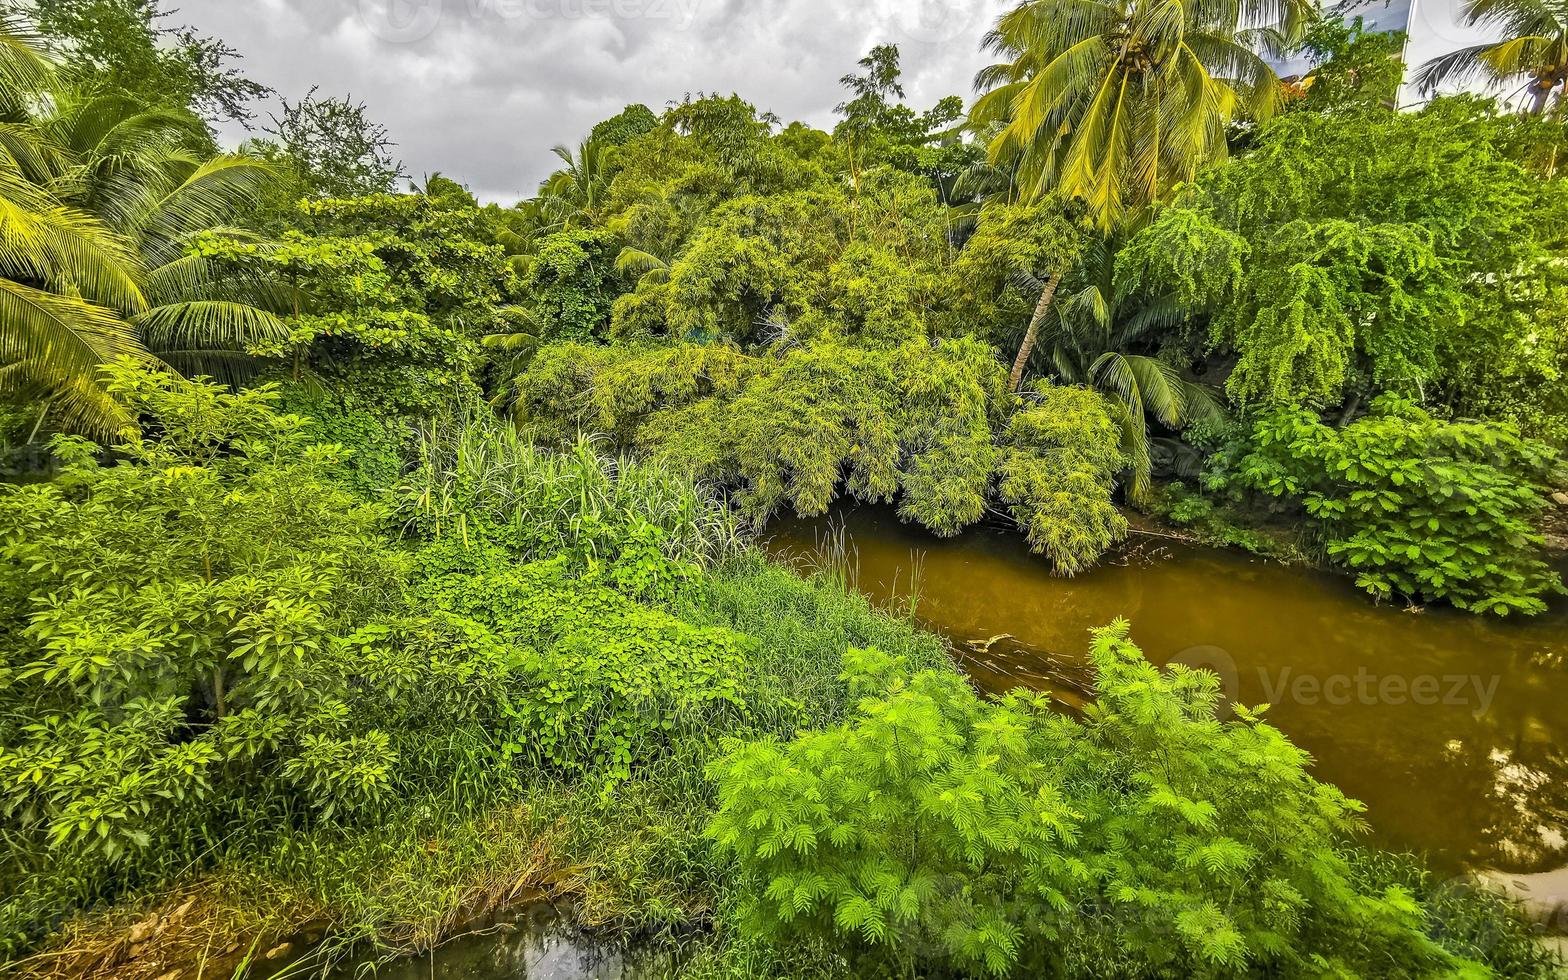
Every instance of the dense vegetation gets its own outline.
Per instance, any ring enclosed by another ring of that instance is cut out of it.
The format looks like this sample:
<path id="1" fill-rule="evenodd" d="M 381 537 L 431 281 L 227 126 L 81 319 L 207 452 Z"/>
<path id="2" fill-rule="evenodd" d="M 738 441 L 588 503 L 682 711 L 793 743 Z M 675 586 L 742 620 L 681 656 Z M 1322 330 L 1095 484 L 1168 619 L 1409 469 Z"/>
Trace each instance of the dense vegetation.
<path id="1" fill-rule="evenodd" d="M 1360 806 L 1309 774 L 1310 759 L 1255 708 L 1222 720 L 1212 674 L 1150 666 L 1121 622 L 1088 638 L 1098 697 L 1079 715 L 1022 692 L 987 700 L 968 687 L 936 638 L 852 595 L 830 574 L 807 579 L 758 557 L 749 536 L 782 510 L 822 515 L 842 496 L 895 503 L 900 517 L 946 537 L 987 520 L 1009 521 L 1055 574 L 1085 572 L 1129 533 L 1127 507 L 1285 522 L 1380 601 L 1442 601 L 1482 615 L 1537 614 L 1562 586 L 1541 556 L 1568 429 L 1563 120 L 1450 96 L 1411 114 L 1388 109 L 1390 43 L 1300 5 L 1092 2 L 1093 16 L 1030 0 L 998 23 L 976 105 L 904 106 L 896 47 L 876 47 L 849 76 L 833 132 L 780 122 L 736 96 L 691 97 L 658 113 L 637 104 L 595 126 L 526 202 L 485 206 L 437 173 L 406 189 L 388 137 L 357 104 L 311 92 L 237 152 L 219 151 L 210 121 L 247 118 L 260 94 L 222 41 L 167 27 L 154 0 L 32 0 L 0 30 L 0 439 L 0 628 L 0 954 L 37 974 L 135 975 L 141 944 L 115 941 L 132 912 L 184 901 L 159 940 L 174 958 L 324 922 L 338 942 L 429 949 L 463 913 L 507 903 L 530 885 L 571 892 L 589 917 L 669 938 L 696 927 L 692 975 L 1547 975 L 1554 964 L 1501 901 L 1438 889 L 1420 868 L 1360 849 Z M 1267 39 L 1313 53 L 1314 75 L 1282 86 L 1251 45 Z"/>

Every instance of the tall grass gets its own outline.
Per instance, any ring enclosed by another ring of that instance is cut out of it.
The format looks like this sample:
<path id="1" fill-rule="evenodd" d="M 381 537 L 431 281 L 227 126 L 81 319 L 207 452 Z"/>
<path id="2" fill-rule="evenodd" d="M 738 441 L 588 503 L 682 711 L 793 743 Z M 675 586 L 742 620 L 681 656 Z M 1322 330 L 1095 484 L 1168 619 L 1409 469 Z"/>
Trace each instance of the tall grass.
<path id="1" fill-rule="evenodd" d="M 408 524 L 434 539 L 475 534 L 474 521 L 505 533 L 530 553 L 592 552 L 604 541 L 606 529 L 622 526 L 633 516 L 662 530 L 667 557 L 708 566 L 740 553 L 748 537 L 748 526 L 713 487 L 696 483 L 673 468 L 629 457 L 601 454 L 595 437 L 581 436 L 567 453 L 537 447 L 482 406 L 460 408 L 421 427 L 417 440 L 419 466 L 398 487 L 399 511 Z"/>

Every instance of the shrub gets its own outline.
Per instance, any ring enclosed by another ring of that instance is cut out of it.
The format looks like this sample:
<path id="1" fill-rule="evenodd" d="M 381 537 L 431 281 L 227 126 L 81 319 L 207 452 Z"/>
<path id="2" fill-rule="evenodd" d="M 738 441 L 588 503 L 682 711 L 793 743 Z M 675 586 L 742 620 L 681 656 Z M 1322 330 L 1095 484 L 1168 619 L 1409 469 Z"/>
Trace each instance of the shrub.
<path id="1" fill-rule="evenodd" d="M 874 349 L 827 342 L 787 348 L 776 356 L 752 356 L 726 346 L 691 344 L 615 349 L 565 345 L 546 348 L 515 383 L 520 426 L 537 438 L 559 442 L 582 432 L 601 433 L 675 471 L 732 489 L 734 501 L 752 523 L 761 525 L 785 506 L 804 516 L 823 515 L 842 492 L 867 501 L 898 501 L 899 516 L 948 537 L 983 519 L 997 487 L 1036 551 L 1049 555 L 1064 575 L 1084 570 L 1125 533 L 1125 523 L 1111 502 L 1116 475 L 1127 464 L 1117 448 L 1121 432 L 1106 399 L 1090 390 L 1043 388 L 1008 421 L 1018 402 L 1006 389 L 1006 372 L 989 348 L 966 339 Z"/>
<path id="2" fill-rule="evenodd" d="M 1126 537 L 1129 523 L 1110 501 L 1116 474 L 1128 464 L 1120 449 L 1120 429 L 1107 399 L 1089 388 L 1036 385 L 1032 400 L 1009 419 L 1001 453 L 999 492 L 1019 525 L 1026 530 L 1031 547 L 1050 556 L 1059 574 L 1072 575 L 1093 565 L 1110 546 Z"/>
<path id="3" fill-rule="evenodd" d="M 1276 408 L 1261 413 L 1243 443 L 1217 455 L 1206 478 L 1214 489 L 1237 486 L 1301 500 L 1326 533 L 1328 555 L 1356 573 L 1358 585 L 1380 598 L 1441 599 L 1477 613 L 1534 615 L 1546 609 L 1542 596 L 1562 590 L 1561 580 L 1538 555 L 1544 540 L 1536 527 L 1548 505 L 1544 487 L 1552 482 L 1558 458 L 1548 446 L 1520 437 L 1515 427 L 1501 423 L 1440 420 L 1408 401 L 1389 395 L 1374 401 L 1372 414 L 1336 431 L 1302 408 Z"/>
<path id="4" fill-rule="evenodd" d="M 743 681 L 749 642 L 729 630 L 692 627 L 665 613 L 639 605 L 611 589 L 563 578 L 564 559 L 478 575 L 460 574 L 435 579 L 425 587 L 425 598 L 436 607 L 485 624 L 505 640 L 534 647 L 518 661 L 519 670 L 503 710 L 515 722 L 518 740 L 510 749 L 556 769 L 601 777 L 606 792 L 631 775 L 633 764 L 658 753 L 675 730 L 700 727 L 699 718 L 721 710 L 744 712 Z"/>
<path id="5" fill-rule="evenodd" d="M 1097 632 L 1091 648 L 1100 696 L 1080 721 L 1051 711 L 1044 695 L 1016 692 L 994 703 L 981 700 L 960 677 L 944 671 L 909 675 L 900 660 L 875 650 L 850 650 L 844 677 L 865 695 L 850 722 L 785 741 L 736 742 L 710 769 L 721 802 L 707 833 L 740 863 L 749 931 L 826 940 L 868 972 L 893 964 L 909 974 L 957 969 L 1024 975 L 1055 974 L 1087 946 L 1107 972 L 1206 975 L 1254 970 L 1294 973 L 1385 973 L 1392 963 L 1410 973 L 1459 964 L 1425 935 L 1422 908 L 1404 888 L 1358 889 L 1343 843 L 1361 806 L 1307 775 L 1308 755 L 1245 707 L 1232 722 L 1217 719 L 1218 678 L 1179 666 L 1162 672 L 1147 662 L 1120 623 Z"/>

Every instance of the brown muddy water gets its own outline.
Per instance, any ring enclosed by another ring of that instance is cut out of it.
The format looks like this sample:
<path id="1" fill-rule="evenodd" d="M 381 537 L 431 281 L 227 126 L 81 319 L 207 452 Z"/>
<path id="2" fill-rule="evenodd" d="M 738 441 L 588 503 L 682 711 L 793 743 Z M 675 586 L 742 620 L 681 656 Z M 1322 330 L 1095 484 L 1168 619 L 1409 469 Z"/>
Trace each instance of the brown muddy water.
<path id="1" fill-rule="evenodd" d="M 1139 534 L 1106 565 L 1073 579 L 1056 578 L 1013 529 L 979 528 L 947 541 L 900 522 L 891 508 L 854 505 L 815 520 L 782 520 L 769 528 L 771 554 L 821 564 L 841 552 L 853 585 L 880 604 L 907 610 L 913 581 L 916 619 L 949 638 L 976 684 L 994 693 L 1020 684 L 1051 692 L 1069 704 L 1080 704 L 1093 692 L 1086 657 L 1089 630 L 1125 616 L 1134 639 L 1155 663 L 1180 662 L 1217 669 L 1230 696 L 1250 705 L 1271 704 L 1266 718 L 1316 758 L 1315 775 L 1367 804 L 1374 845 L 1424 854 L 1437 869 L 1536 872 L 1568 865 L 1568 608 L 1562 601 L 1537 620 L 1496 621 L 1438 608 L 1419 610 L 1376 604 L 1344 577 Z"/>

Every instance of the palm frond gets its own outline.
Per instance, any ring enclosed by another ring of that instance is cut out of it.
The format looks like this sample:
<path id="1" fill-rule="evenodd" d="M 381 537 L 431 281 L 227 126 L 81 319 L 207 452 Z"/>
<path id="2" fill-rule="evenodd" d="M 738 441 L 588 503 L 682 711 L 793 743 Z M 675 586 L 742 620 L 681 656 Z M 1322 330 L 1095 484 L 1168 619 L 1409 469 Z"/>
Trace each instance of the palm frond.
<path id="1" fill-rule="evenodd" d="M 284 340 L 290 333 L 288 326 L 276 315 L 248 304 L 216 300 L 192 300 L 155 307 L 133 318 L 132 322 L 144 339 L 147 348 L 157 353 L 177 349 L 242 351 L 261 342 Z"/>

